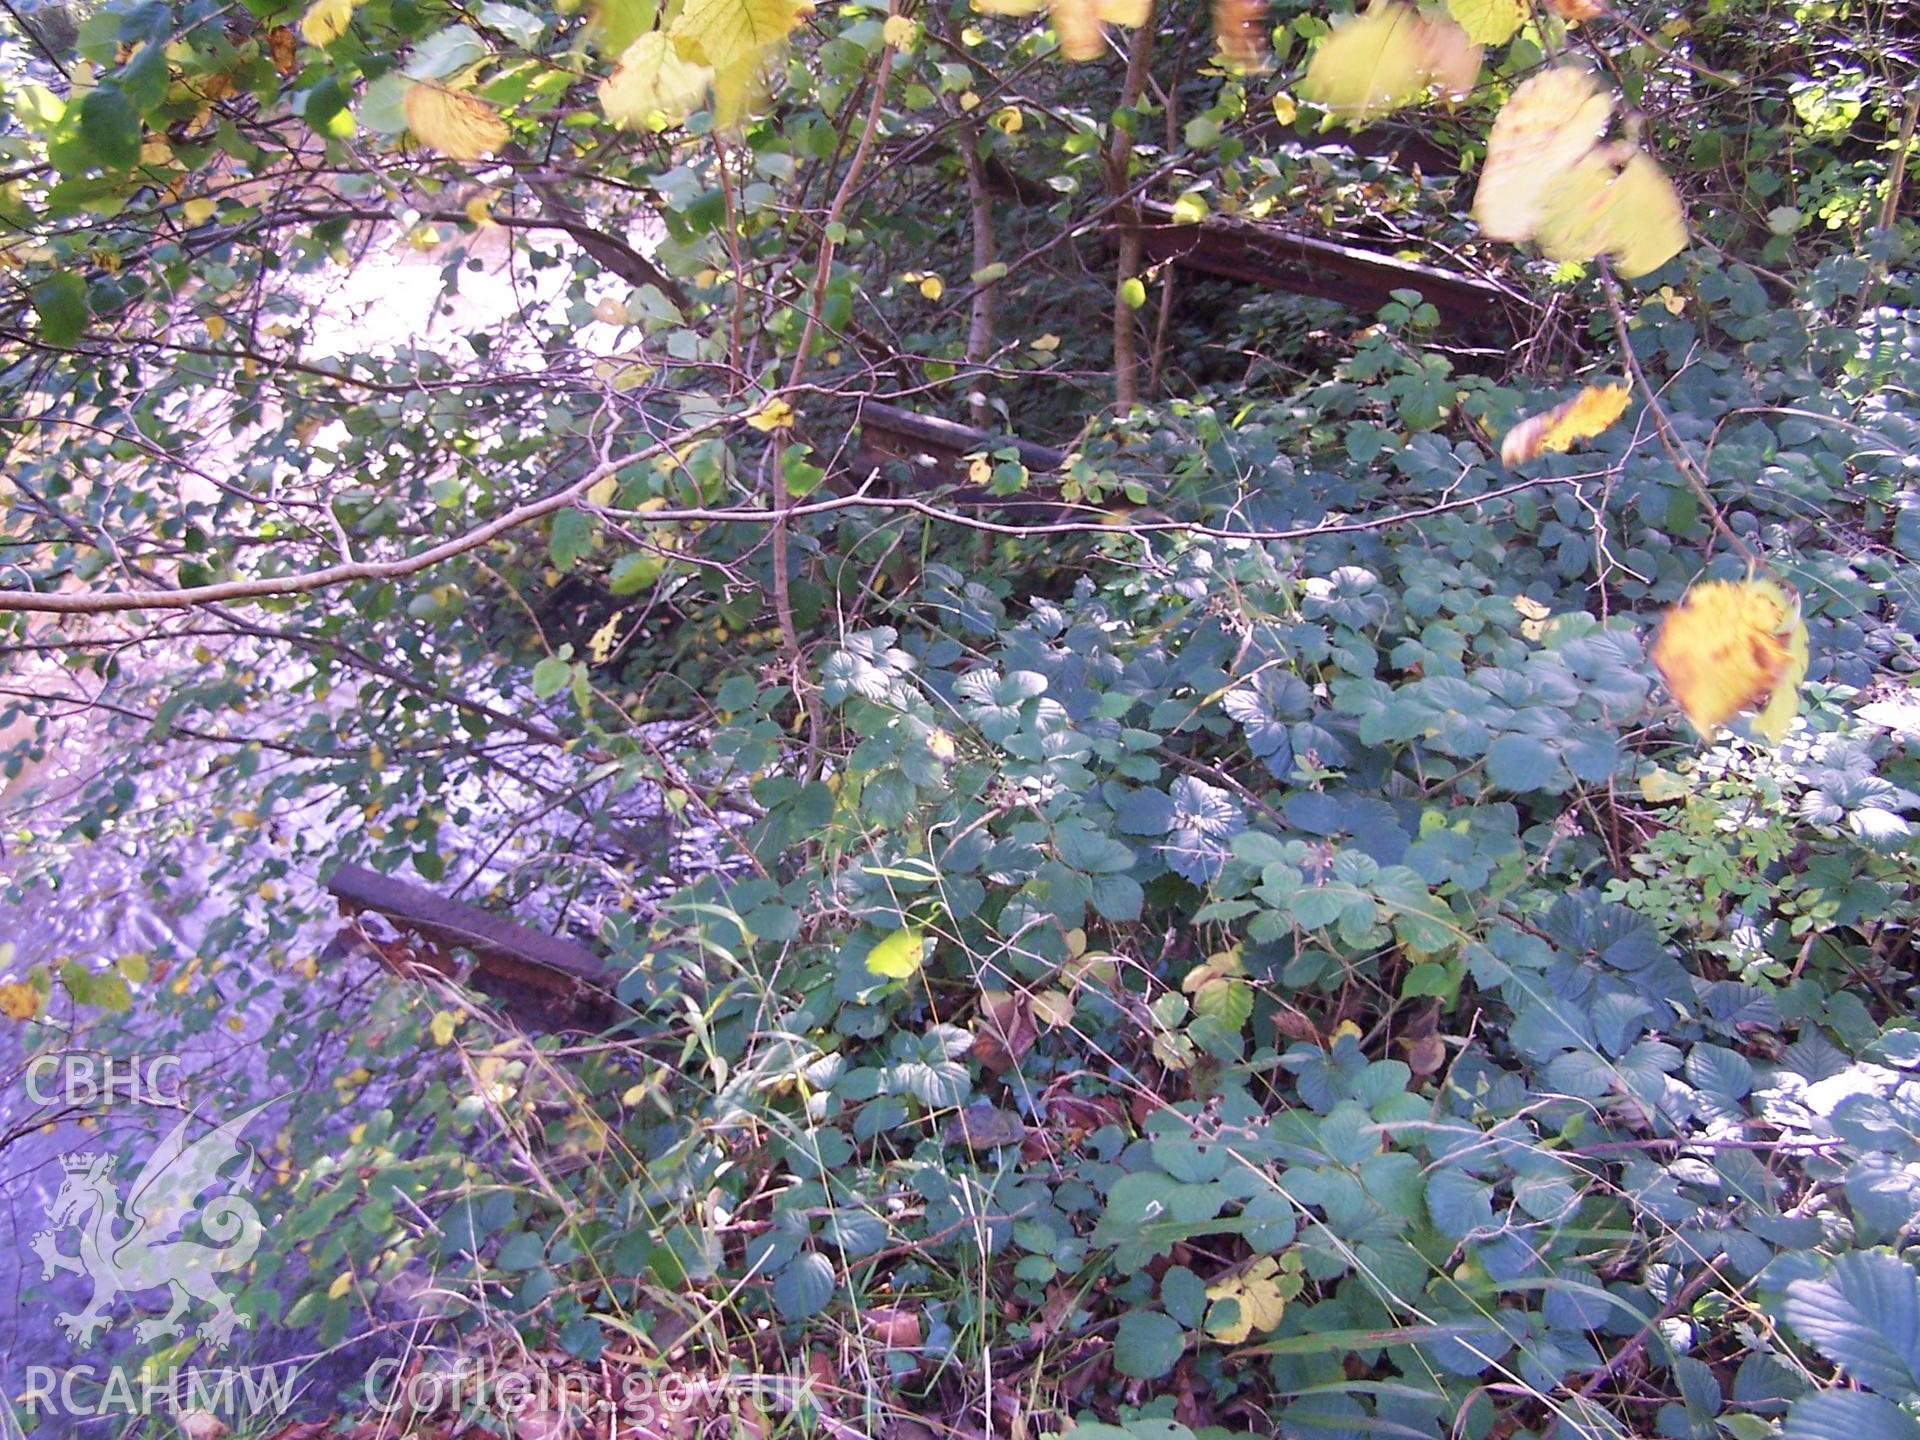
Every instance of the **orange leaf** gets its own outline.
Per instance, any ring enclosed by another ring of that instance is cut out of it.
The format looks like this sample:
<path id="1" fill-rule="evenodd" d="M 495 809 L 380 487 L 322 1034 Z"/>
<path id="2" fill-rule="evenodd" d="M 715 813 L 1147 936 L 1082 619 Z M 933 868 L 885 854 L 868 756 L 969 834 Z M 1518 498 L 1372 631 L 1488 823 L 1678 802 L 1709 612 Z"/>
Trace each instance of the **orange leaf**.
<path id="1" fill-rule="evenodd" d="M 1242 73 L 1262 70 L 1268 58 L 1268 37 L 1265 0 L 1213 0 L 1212 9 L 1216 48 L 1231 68 Z"/>
<path id="2" fill-rule="evenodd" d="M 1578 442 L 1601 434 L 1619 419 L 1631 400 L 1630 388 L 1623 385 L 1586 386 L 1576 396 L 1549 411 L 1523 419 L 1508 432 L 1501 445 L 1501 462 L 1510 467 L 1530 461 L 1546 451 L 1565 452 Z"/>

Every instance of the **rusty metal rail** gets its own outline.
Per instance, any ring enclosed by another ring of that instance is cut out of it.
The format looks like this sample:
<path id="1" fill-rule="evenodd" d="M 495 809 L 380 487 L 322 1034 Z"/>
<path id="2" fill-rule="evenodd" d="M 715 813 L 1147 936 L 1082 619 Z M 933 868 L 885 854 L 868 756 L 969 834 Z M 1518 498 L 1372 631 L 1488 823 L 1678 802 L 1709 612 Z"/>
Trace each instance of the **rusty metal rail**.
<path id="1" fill-rule="evenodd" d="M 1021 462 L 1036 474 L 1054 473 L 1064 466 L 1066 451 L 916 412 L 888 403 L 867 399 L 860 408 L 861 435 L 855 461 L 864 467 L 890 461 L 907 464 L 915 475 L 941 485 L 966 483 L 969 455 L 1011 447 L 1018 452 Z"/>
<path id="2" fill-rule="evenodd" d="M 617 976 L 592 950 L 570 940 L 542 932 L 474 906 L 452 900 L 413 883 L 353 865 L 341 865 L 324 878 L 324 888 L 339 901 L 344 914 L 376 913 L 400 930 L 426 941 L 431 950 L 409 954 L 405 965 L 377 942 L 372 947 L 382 962 L 403 973 L 415 966 L 450 975 L 455 967 L 448 952 L 461 951 L 473 956 L 475 982 L 516 1006 L 551 1007 L 588 1014 L 603 1014 L 610 1005 Z"/>
<path id="3" fill-rule="evenodd" d="M 1401 259 L 1265 225 L 1216 216 L 1199 223 L 1175 223 L 1171 206 L 1149 201 L 1138 207 L 1145 258 L 1244 283 L 1339 301 L 1369 315 L 1386 303 L 1395 290 L 1416 290 L 1438 310 L 1445 327 L 1469 337 L 1506 347 L 1523 331 L 1514 321 L 1525 308 L 1522 299 L 1479 277 Z"/>

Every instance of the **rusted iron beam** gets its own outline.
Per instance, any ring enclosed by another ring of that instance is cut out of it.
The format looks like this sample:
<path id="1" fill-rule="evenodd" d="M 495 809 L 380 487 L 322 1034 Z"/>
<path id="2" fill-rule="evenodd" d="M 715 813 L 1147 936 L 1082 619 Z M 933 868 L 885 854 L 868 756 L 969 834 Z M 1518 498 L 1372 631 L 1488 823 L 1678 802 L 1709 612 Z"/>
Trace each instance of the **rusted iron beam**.
<path id="1" fill-rule="evenodd" d="M 339 901 L 344 913 L 372 912 L 443 951 L 465 951 L 473 956 L 476 981 L 487 989 L 502 981 L 511 1001 L 523 995 L 576 1010 L 599 1012 L 610 1002 L 617 978 L 597 954 L 576 942 L 542 932 L 471 905 L 452 900 L 413 883 L 353 865 L 341 865 L 324 878 L 324 888 Z M 430 969 L 445 970 L 443 958 L 429 955 L 414 961 Z"/>
<path id="2" fill-rule="evenodd" d="M 907 463 L 920 473 L 934 470 L 940 483 L 960 483 L 966 479 L 966 456 L 1012 447 L 1028 470 L 1038 474 L 1054 473 L 1064 466 L 1067 452 L 937 417 L 925 415 L 888 403 L 867 399 L 860 408 L 860 454 L 875 462 L 889 460 Z"/>
<path id="3" fill-rule="evenodd" d="M 891 465 L 907 467 L 912 489 L 940 489 L 939 504 L 953 508 L 993 510 L 1027 523 L 1044 523 L 1086 517 L 1084 512 L 1061 504 L 1048 480 L 1040 478 L 1035 490 L 1008 496 L 995 495 L 985 487 L 970 482 L 968 457 L 1012 447 L 1034 477 L 1046 477 L 1065 467 L 1065 451 L 913 411 L 881 401 L 864 400 L 859 413 L 859 438 L 853 460 L 860 474 Z"/>
<path id="4" fill-rule="evenodd" d="M 1175 223 L 1171 206 L 1151 201 L 1138 207 L 1145 258 L 1247 283 L 1340 301 L 1368 315 L 1388 302 L 1394 290 L 1416 290 L 1435 307 L 1448 329 L 1505 346 L 1517 335 L 1511 312 L 1520 306 L 1514 295 L 1476 277 L 1268 226 L 1215 217 L 1200 223 Z"/>

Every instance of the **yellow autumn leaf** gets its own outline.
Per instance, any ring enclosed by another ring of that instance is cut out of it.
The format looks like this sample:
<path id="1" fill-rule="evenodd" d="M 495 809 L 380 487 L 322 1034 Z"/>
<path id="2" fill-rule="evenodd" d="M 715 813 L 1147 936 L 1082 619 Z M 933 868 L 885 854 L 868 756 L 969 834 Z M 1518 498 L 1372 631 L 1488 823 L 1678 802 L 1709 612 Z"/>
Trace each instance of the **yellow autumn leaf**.
<path id="1" fill-rule="evenodd" d="M 0 1013 L 13 1020 L 23 1022 L 33 1020 L 39 1012 L 41 997 L 39 991 L 27 982 L 11 981 L 0 983 Z"/>
<path id="2" fill-rule="evenodd" d="M 329 1299 L 337 1300 L 346 1295 L 354 1280 L 351 1270 L 340 1273 L 331 1284 L 326 1292 Z"/>
<path id="3" fill-rule="evenodd" d="M 918 290 L 922 297 L 930 301 L 937 301 L 944 295 L 944 283 L 938 275 L 927 274 L 918 279 Z"/>
<path id="4" fill-rule="evenodd" d="M 1613 99 L 1589 70 L 1568 64 L 1542 73 L 1517 87 L 1496 118 L 1488 139 L 1487 152 L 1472 210 L 1473 217 L 1489 238 L 1514 243 L 1531 238 L 1538 230 L 1547 188 L 1591 151 L 1599 141 L 1613 112 Z"/>
<path id="5" fill-rule="evenodd" d="M 1032 998 L 1030 1008 L 1035 1019 L 1050 1027 L 1059 1028 L 1072 1024 L 1074 1016 L 1074 1002 L 1071 995 L 1063 991 L 1047 991 L 1035 994 Z"/>
<path id="6" fill-rule="evenodd" d="M 1474 42 L 1486 45 L 1504 44 L 1521 28 L 1528 16 L 1529 7 L 1526 0 L 1447 0 L 1447 8 L 1451 16 Z"/>
<path id="7" fill-rule="evenodd" d="M 1209 1337 L 1227 1344 L 1244 1343 L 1252 1333 L 1272 1331 L 1281 1320 L 1288 1300 L 1298 1295 L 1304 1284 L 1297 1259 L 1284 1268 L 1273 1255 L 1262 1255 L 1246 1269 L 1208 1287 L 1207 1296 L 1212 1303 L 1205 1326 Z M 1223 1302 L 1232 1302 L 1232 1310 L 1223 1309 Z"/>
<path id="8" fill-rule="evenodd" d="M 975 8 L 983 13 L 1016 16 L 1033 14 L 1046 7 L 1062 53 L 1068 60 L 1085 61 L 1099 58 L 1104 52 L 1106 26 L 1113 25 L 1136 28 L 1146 23 L 1152 0 L 975 0 Z"/>
<path id="9" fill-rule="evenodd" d="M 596 357 L 591 366 L 591 372 L 595 381 L 609 386 L 617 392 L 625 393 L 640 387 L 653 377 L 654 367 L 646 361 L 635 358 L 637 351 L 619 355 Z"/>
<path id="10" fill-rule="evenodd" d="M 1420 27 L 1418 14 L 1403 3 L 1379 4 L 1362 14 L 1336 21 L 1330 34 L 1320 43 L 1298 88 L 1300 94 L 1342 119 L 1363 120 L 1386 114 L 1419 98 L 1424 88 L 1424 71 L 1418 41 Z"/>
<path id="11" fill-rule="evenodd" d="M 707 66 L 685 58 L 664 31 L 650 31 L 638 37 L 622 54 L 613 74 L 597 89 L 603 110 L 612 122 L 626 129 L 662 131 L 682 124 L 704 100 L 712 75 Z"/>
<path id="12" fill-rule="evenodd" d="M 509 129 L 493 108 L 481 100 L 430 82 L 417 82 L 406 91 L 404 107 L 409 129 L 421 143 L 454 160 L 473 161 L 500 150 L 507 142 Z"/>
<path id="13" fill-rule="evenodd" d="M 618 635 L 618 630 L 624 615 L 624 609 L 617 610 L 589 637 L 588 652 L 590 660 L 596 664 L 604 664 L 612 654 Z"/>
<path id="14" fill-rule="evenodd" d="M 1338 22 L 1316 50 L 1298 92 L 1343 121 L 1358 122 L 1376 118 L 1423 98 L 1433 86 L 1452 96 L 1466 93 L 1477 79 L 1482 57 L 1481 49 L 1453 20 L 1423 15 L 1398 0 L 1388 0 L 1359 15 Z"/>
<path id="15" fill-rule="evenodd" d="M 1796 603 L 1780 585 L 1767 579 L 1738 582 L 1710 581 L 1697 584 L 1666 616 L 1650 653 L 1654 663 L 1694 728 L 1707 738 L 1738 714 L 1762 708 L 1768 739 L 1783 733 L 1797 710 L 1797 689 L 1806 667 L 1807 634 Z"/>
<path id="16" fill-rule="evenodd" d="M 866 967 L 871 974 L 885 978 L 905 980 L 920 969 L 924 957 L 925 941 L 921 933 L 909 927 L 892 932 L 877 943 L 867 956 Z"/>
<path id="17" fill-rule="evenodd" d="M 1501 448 L 1501 462 L 1510 467 L 1520 465 L 1548 451 L 1564 453 L 1578 442 L 1600 435 L 1620 418 L 1630 402 L 1631 390 L 1625 385 L 1585 386 L 1576 396 L 1546 412 L 1524 418 L 1505 434 Z"/>
<path id="18" fill-rule="evenodd" d="M 1565 262 L 1608 256 L 1623 275 L 1633 278 L 1657 268 L 1686 246 L 1688 235 L 1684 207 L 1658 163 L 1629 142 L 1604 142 L 1614 99 L 1593 74 L 1576 65 L 1561 65 L 1520 85 L 1495 119 L 1472 213 L 1488 237 L 1509 242 L 1536 239 L 1547 257 Z"/>
<path id="19" fill-rule="evenodd" d="M 1292 125 L 1296 119 L 1298 113 L 1296 100 L 1288 92 L 1282 91 L 1273 96 L 1272 107 L 1277 121 L 1283 125 Z"/>
<path id="20" fill-rule="evenodd" d="M 1150 12 L 1150 0 L 1053 0 L 1051 19 L 1063 53 L 1069 60 L 1090 60 L 1099 58 L 1105 50 L 1105 31 L 1110 25 L 1136 29 L 1146 23 Z"/>
<path id="21" fill-rule="evenodd" d="M 217 342 L 223 338 L 227 332 L 228 325 L 224 316 L 217 314 L 211 314 L 205 317 L 204 326 L 208 339 Z"/>
<path id="22" fill-rule="evenodd" d="M 459 1023 L 458 1018 L 449 1011 L 442 1010 L 435 1013 L 431 1019 L 429 1028 L 432 1039 L 436 1045 L 445 1046 L 452 1042 Z"/>
<path id="23" fill-rule="evenodd" d="M 1684 209 L 1678 195 L 1657 162 L 1643 152 L 1633 151 L 1620 168 L 1603 146 L 1547 188 L 1537 239 L 1544 254 L 1555 260 L 1588 260 L 1606 254 L 1624 277 L 1632 278 L 1654 271 L 1685 247 L 1688 237 Z"/>
<path id="24" fill-rule="evenodd" d="M 1006 106 L 995 113 L 991 118 L 989 123 L 1003 134 L 1011 135 L 1018 134 L 1024 127 L 1024 118 L 1022 113 L 1016 106 Z"/>
<path id="25" fill-rule="evenodd" d="M 1776 745 L 1783 741 L 1799 711 L 1800 689 L 1810 664 L 1810 639 L 1807 627 L 1796 606 L 1792 624 L 1787 634 L 1787 661 L 1770 699 L 1749 724 L 1754 735 Z"/>
<path id="26" fill-rule="evenodd" d="M 182 206 L 183 217 L 189 226 L 197 226 L 204 223 L 213 216 L 217 208 L 217 202 L 210 198 L 202 196 L 186 200 Z"/>
<path id="27" fill-rule="evenodd" d="M 885 43 L 897 49 L 906 50 L 911 48 L 919 35 L 919 25 L 915 20 L 903 15 L 890 15 L 883 24 L 883 39 Z"/>
<path id="28" fill-rule="evenodd" d="M 667 33 L 680 57 L 710 69 L 716 121 L 724 128 L 733 128 L 759 93 L 766 70 L 783 49 L 788 36 L 812 7 L 803 0 L 689 0 Z"/>
<path id="29" fill-rule="evenodd" d="M 791 405 L 783 399 L 774 398 L 768 401 L 758 410 L 747 418 L 747 424 L 752 428 L 763 433 L 771 433 L 775 430 L 792 427 L 796 415 Z"/>
<path id="30" fill-rule="evenodd" d="M 491 193 L 483 193 L 474 196 L 468 200 L 463 208 L 465 214 L 471 223 L 481 229 L 495 228 L 498 224 L 491 215 Z"/>
<path id="31" fill-rule="evenodd" d="M 1639 785 L 1643 800 L 1650 804 L 1670 803 L 1685 798 L 1692 793 L 1692 787 L 1686 778 L 1662 766 L 1657 766 L 1640 778 Z"/>
<path id="32" fill-rule="evenodd" d="M 926 742 L 929 753 L 936 759 L 944 763 L 950 763 L 957 757 L 957 748 L 952 736 L 942 729 L 934 728 L 929 732 Z"/>
<path id="33" fill-rule="evenodd" d="M 313 0 L 300 21 L 300 30 L 303 38 L 311 45 L 323 47 L 339 37 L 349 26 L 354 9 L 353 0 Z"/>

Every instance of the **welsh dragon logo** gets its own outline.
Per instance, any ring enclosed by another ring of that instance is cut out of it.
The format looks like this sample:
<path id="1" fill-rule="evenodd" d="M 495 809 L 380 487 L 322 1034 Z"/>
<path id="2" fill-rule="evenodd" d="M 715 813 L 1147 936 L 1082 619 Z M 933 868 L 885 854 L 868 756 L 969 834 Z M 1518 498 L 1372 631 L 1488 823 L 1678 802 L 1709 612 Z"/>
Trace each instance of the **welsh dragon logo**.
<path id="1" fill-rule="evenodd" d="M 252 1174 L 253 1155 L 239 1133 L 271 1100 L 222 1124 L 200 1140 L 187 1141 L 188 1116 L 159 1144 L 121 1198 L 108 1156 L 83 1152 L 63 1157 L 64 1180 L 49 1213 L 50 1226 L 36 1235 L 31 1245 L 41 1259 L 45 1279 L 64 1271 L 90 1275 L 94 1289 L 83 1310 L 58 1316 L 59 1323 L 78 1348 L 88 1348 L 98 1331 L 111 1323 L 105 1312 L 116 1296 L 167 1287 L 172 1303 L 165 1315 L 140 1322 L 135 1331 L 142 1341 L 183 1335 L 182 1319 L 194 1300 L 213 1306 L 213 1311 L 196 1333 L 224 1349 L 236 1328 L 249 1328 L 252 1319 L 237 1311 L 214 1277 L 245 1265 L 256 1252 L 262 1229 L 258 1211 L 244 1195 L 219 1194 L 197 1210 L 200 1228 L 213 1245 L 175 1238 L 204 1192 L 219 1185 L 246 1186 Z M 78 1253 L 64 1254 L 57 1249 L 58 1230 L 67 1225 L 79 1231 Z M 244 1154 L 246 1162 L 237 1175 L 222 1177 L 221 1170 Z"/>

